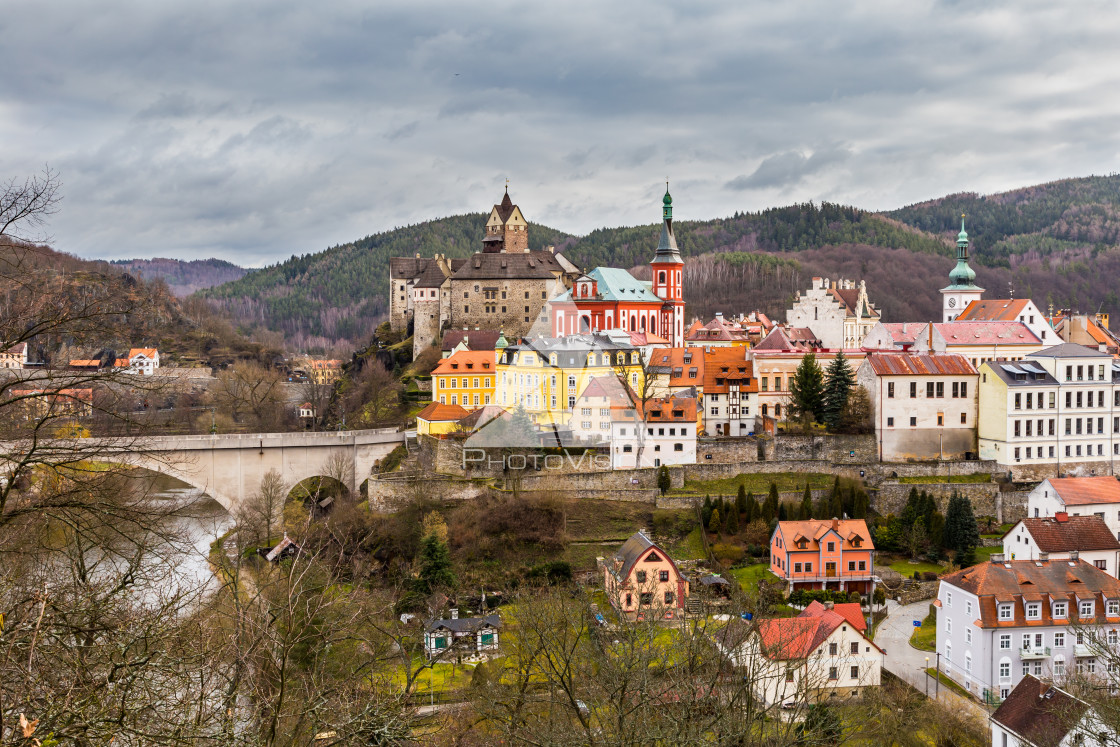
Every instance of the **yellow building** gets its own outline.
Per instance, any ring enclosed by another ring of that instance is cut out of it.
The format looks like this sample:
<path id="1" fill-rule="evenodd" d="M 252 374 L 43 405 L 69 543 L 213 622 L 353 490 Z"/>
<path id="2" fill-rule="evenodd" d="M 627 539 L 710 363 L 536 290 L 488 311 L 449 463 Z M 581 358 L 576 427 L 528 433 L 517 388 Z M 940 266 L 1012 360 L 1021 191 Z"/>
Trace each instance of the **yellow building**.
<path id="1" fill-rule="evenodd" d="M 536 425 L 567 425 L 578 397 L 592 378 L 624 374 L 628 383 L 635 391 L 641 391 L 644 378 L 641 352 L 629 342 L 629 336 L 624 334 L 625 340 L 609 334 L 594 334 L 529 340 L 506 347 L 500 352 L 495 400 L 498 405 L 511 410 L 522 406 Z"/>
<path id="2" fill-rule="evenodd" d="M 495 351 L 477 351 L 461 350 L 442 360 L 432 372 L 433 400 L 442 404 L 459 405 L 469 410 L 492 404 L 495 388 L 496 374 Z"/>
<path id="3" fill-rule="evenodd" d="M 444 405 L 433 401 L 417 414 L 417 435 L 425 435 L 436 436 L 459 432 L 461 428 L 458 421 L 467 415 L 467 411 L 457 405 Z"/>
<path id="4" fill-rule="evenodd" d="M 333 384 L 340 377 L 342 369 L 342 361 L 333 359 L 332 360 L 310 359 L 306 363 L 306 368 L 308 376 L 313 382 L 320 384 Z"/>

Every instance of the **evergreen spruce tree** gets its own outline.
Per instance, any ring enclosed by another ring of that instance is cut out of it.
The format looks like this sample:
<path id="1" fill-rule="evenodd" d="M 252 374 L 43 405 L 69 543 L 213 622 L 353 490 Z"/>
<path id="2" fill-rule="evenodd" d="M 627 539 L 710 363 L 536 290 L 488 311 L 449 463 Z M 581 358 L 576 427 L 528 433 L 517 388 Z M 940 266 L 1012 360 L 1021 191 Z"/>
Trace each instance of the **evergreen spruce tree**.
<path id="1" fill-rule="evenodd" d="M 770 485 L 769 493 L 762 507 L 762 517 L 765 521 L 769 522 L 776 518 L 778 513 L 780 500 L 778 490 L 776 484 L 772 482 Z"/>
<path id="2" fill-rule="evenodd" d="M 945 547 L 944 538 L 945 516 L 938 511 L 934 511 L 930 518 L 929 527 L 927 531 L 927 535 L 931 543 L 937 547 Z"/>
<path id="3" fill-rule="evenodd" d="M 720 514 L 718 508 L 713 508 L 708 524 L 708 531 L 714 534 L 718 534 L 722 528 Z"/>
<path id="4" fill-rule="evenodd" d="M 900 517 L 904 527 L 908 527 L 914 524 L 920 517 L 921 508 L 920 501 L 920 497 L 917 487 L 912 487 L 908 495 L 907 502 Z"/>
<path id="5" fill-rule="evenodd" d="M 811 491 L 808 484 L 806 485 L 799 512 L 798 519 L 803 520 L 811 519 L 813 511 Z"/>
<path id="6" fill-rule="evenodd" d="M 725 524 L 726 530 L 729 534 L 734 535 L 739 532 L 739 513 L 734 506 L 730 506 Z"/>
<path id="7" fill-rule="evenodd" d="M 703 526 L 707 527 L 713 509 L 713 505 L 710 496 L 706 494 L 701 510 L 701 519 Z"/>
<path id="8" fill-rule="evenodd" d="M 429 594 L 438 589 L 444 588 L 449 589 L 455 587 L 456 579 L 452 570 L 450 553 L 447 544 L 441 540 L 437 534 L 433 533 L 425 536 L 422 541 L 419 560 L 419 572 L 417 580 L 417 590 L 425 594 Z"/>
<path id="9" fill-rule="evenodd" d="M 746 521 L 750 523 L 761 517 L 761 509 L 752 492 L 748 492 L 746 500 Z"/>
<path id="10" fill-rule="evenodd" d="M 942 545 L 947 549 L 956 551 L 959 555 L 963 555 L 966 551 L 979 545 L 980 541 L 979 530 L 970 501 L 965 497 L 954 491 L 950 497 L 943 532 Z"/>
<path id="11" fill-rule="evenodd" d="M 822 419 L 828 428 L 834 431 L 840 428 L 851 391 L 856 382 L 848 362 L 842 351 L 838 351 L 836 356 L 829 365 L 825 378 L 822 395 Z"/>
<path id="12" fill-rule="evenodd" d="M 787 510 L 787 504 L 783 501 L 779 503 L 777 517 L 779 521 L 785 521 L 789 518 Z"/>
<path id="13" fill-rule="evenodd" d="M 823 373 L 814 355 L 811 351 L 804 356 L 789 383 L 791 400 L 789 409 L 792 415 L 799 418 L 806 417 L 812 420 L 819 420 L 823 410 Z"/>
<path id="14" fill-rule="evenodd" d="M 936 502 L 932 495 L 923 490 L 919 502 L 921 518 L 925 525 L 927 532 L 927 536 L 931 534 L 933 514 L 937 513 Z"/>
<path id="15" fill-rule="evenodd" d="M 745 485 L 741 483 L 738 488 L 736 500 L 736 508 L 739 513 L 746 514 L 747 510 L 747 505 Z"/>

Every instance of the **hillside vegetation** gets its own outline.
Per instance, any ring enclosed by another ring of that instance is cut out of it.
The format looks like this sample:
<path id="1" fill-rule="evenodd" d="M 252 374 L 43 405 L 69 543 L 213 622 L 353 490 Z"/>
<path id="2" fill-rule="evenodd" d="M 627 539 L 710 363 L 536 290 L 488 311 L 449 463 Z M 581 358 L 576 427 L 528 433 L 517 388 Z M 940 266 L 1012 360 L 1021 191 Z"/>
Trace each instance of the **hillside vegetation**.
<path id="1" fill-rule="evenodd" d="M 116 260 L 111 263 L 133 276 L 147 280 L 162 280 L 176 297 L 185 297 L 199 290 L 216 286 L 239 279 L 249 271 L 228 261 L 213 258 L 202 260 L 183 260 L 164 258 Z"/>

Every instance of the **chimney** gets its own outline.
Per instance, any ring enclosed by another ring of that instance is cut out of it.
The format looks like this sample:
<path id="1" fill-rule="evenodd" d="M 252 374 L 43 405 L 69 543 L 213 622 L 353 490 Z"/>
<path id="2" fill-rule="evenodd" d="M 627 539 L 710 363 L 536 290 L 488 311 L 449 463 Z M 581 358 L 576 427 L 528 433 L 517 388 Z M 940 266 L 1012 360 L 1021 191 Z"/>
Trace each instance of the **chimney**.
<path id="1" fill-rule="evenodd" d="M 1059 523 L 1064 523 L 1068 522 L 1069 518 L 1068 512 L 1056 512 L 1054 518 Z"/>
<path id="2" fill-rule="evenodd" d="M 824 607 L 828 610 L 833 610 L 834 608 L 834 602 L 830 601 L 826 601 L 825 603 L 824 601 Z"/>
<path id="3" fill-rule="evenodd" d="M 450 611 L 450 615 L 452 620 L 458 619 L 458 608 L 451 608 Z"/>
<path id="4" fill-rule="evenodd" d="M 838 529 L 838 523 L 839 523 L 837 518 L 833 517 L 831 521 L 831 527 L 834 531 Z"/>
<path id="5" fill-rule="evenodd" d="M 723 314 L 720 310 L 720 312 L 715 312 L 715 319 L 722 322 L 723 320 Z"/>
<path id="6" fill-rule="evenodd" d="M 1079 562 L 1079 550 L 1071 550 L 1070 553 L 1070 562 Z"/>
<path id="7" fill-rule="evenodd" d="M 1038 561 L 1049 562 L 1049 552 L 1038 552 Z"/>

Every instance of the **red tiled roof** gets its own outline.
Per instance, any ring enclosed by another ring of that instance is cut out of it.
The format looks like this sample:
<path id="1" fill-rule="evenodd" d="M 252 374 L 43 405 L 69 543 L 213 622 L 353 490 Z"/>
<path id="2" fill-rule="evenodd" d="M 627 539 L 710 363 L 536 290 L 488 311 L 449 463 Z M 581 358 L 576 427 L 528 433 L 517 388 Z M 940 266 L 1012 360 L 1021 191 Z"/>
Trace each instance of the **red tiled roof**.
<path id="1" fill-rule="evenodd" d="M 418 420 L 424 420 L 430 422 L 458 421 L 469 413 L 467 410 L 457 405 L 448 405 L 437 402 L 432 402 L 420 411 L 416 416 Z"/>
<path id="2" fill-rule="evenodd" d="M 1055 517 L 1026 518 L 1020 521 L 1027 530 L 1041 552 L 1056 553 L 1084 550 L 1120 550 L 1120 543 L 1101 517 L 1095 516 L 1069 516 L 1066 520 L 1060 521 Z M 1016 531 L 1013 526 L 1008 535 Z"/>
<path id="3" fill-rule="evenodd" d="M 992 720 L 1030 744 L 1039 747 L 1058 747 L 1070 731 L 1082 718 L 1088 708 L 1086 703 L 1051 684 L 1043 682 L 1031 675 L 1025 675 L 992 715 Z"/>
<path id="4" fill-rule="evenodd" d="M 670 395 L 662 398 L 651 398 L 644 402 L 646 415 L 644 422 L 680 423 L 697 422 L 697 398 L 691 397 Z M 643 403 L 639 401 L 636 409 L 641 412 Z"/>
<path id="5" fill-rule="evenodd" d="M 949 345 L 1040 344 L 1039 338 L 1023 323 L 1016 321 L 953 321 L 955 322 L 934 323 L 934 328 Z"/>
<path id="6" fill-rule="evenodd" d="M 920 354 L 885 352 L 873 352 L 866 357 L 876 375 L 883 376 L 916 375 L 976 375 L 977 371 L 964 356 L 956 354 Z"/>
<path id="7" fill-rule="evenodd" d="M 970 302 L 956 319 L 960 321 L 1017 321 L 1029 302 L 1029 299 L 991 299 L 987 300 L 975 300 Z"/>
<path id="8" fill-rule="evenodd" d="M 493 374 L 495 370 L 495 354 L 493 350 L 476 351 L 472 350 L 459 351 L 444 359 L 432 370 L 432 375 L 457 375 L 469 373 L 478 374 Z"/>
<path id="9" fill-rule="evenodd" d="M 1066 505 L 1086 505 L 1108 503 L 1120 503 L 1120 481 L 1111 476 L 1092 476 L 1086 477 L 1051 478 L 1047 481 L 1058 497 Z"/>
<path id="10" fill-rule="evenodd" d="M 866 631 L 866 622 L 859 603 L 842 603 L 833 605 L 832 611 L 839 615 L 855 628 L 862 633 Z M 818 601 L 813 600 L 800 615 L 803 616 L 820 616 L 828 609 Z"/>
<path id="11" fill-rule="evenodd" d="M 757 629 L 761 639 L 761 652 L 768 658 L 779 660 L 802 659 L 807 658 L 844 619 L 835 613 L 821 616 L 765 619 L 758 621 Z"/>
<path id="12" fill-rule="evenodd" d="M 902 344 L 915 343 L 917 334 L 920 330 L 924 329 L 926 325 L 919 323 L 883 323 L 882 327 L 888 332 L 895 343 Z"/>
<path id="13" fill-rule="evenodd" d="M 704 349 L 700 347 L 658 349 L 653 351 L 650 358 L 650 367 L 656 369 L 668 369 L 670 387 L 691 386 L 702 386 L 704 381 L 705 360 Z M 688 376 L 693 368 L 696 373 L 695 377 Z M 690 362 L 685 362 L 686 356 Z"/>
<path id="14" fill-rule="evenodd" d="M 734 379 L 740 380 L 740 391 L 758 391 L 758 381 L 753 376 L 753 363 L 746 359 L 746 349 L 741 347 L 732 347 L 716 348 L 705 349 L 704 356 L 703 383 L 705 394 L 729 392 L 728 381 Z M 718 379 L 723 383 L 717 383 Z"/>
<path id="15" fill-rule="evenodd" d="M 143 355 L 151 360 L 156 356 L 158 352 L 156 348 L 131 348 L 128 354 L 128 358 L 130 359 L 138 355 Z"/>

